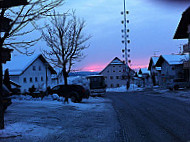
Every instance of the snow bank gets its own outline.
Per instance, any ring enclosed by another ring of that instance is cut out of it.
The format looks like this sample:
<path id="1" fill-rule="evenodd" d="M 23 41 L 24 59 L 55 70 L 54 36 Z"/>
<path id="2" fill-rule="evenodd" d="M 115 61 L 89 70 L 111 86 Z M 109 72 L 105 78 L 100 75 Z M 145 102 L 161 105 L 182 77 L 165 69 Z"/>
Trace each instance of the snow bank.
<path id="1" fill-rule="evenodd" d="M 15 123 L 7 125 L 7 127 L 5 124 L 5 129 L 1 130 L 0 131 L 0 138 L 5 138 L 21 136 L 37 136 L 44 137 L 48 135 L 49 133 L 53 133 L 55 130 L 50 129 L 43 127 L 42 127 L 28 123 L 27 123 L 17 122 L 19 123 Z"/>
<path id="2" fill-rule="evenodd" d="M 110 102 L 110 100 L 98 97 L 91 97 L 87 100 L 88 99 L 84 99 L 81 103 L 74 103 L 70 101 L 69 100 L 69 104 L 64 104 L 62 101 L 65 99 L 62 97 L 58 97 L 54 95 L 58 101 L 53 101 L 53 95 L 51 96 L 47 96 L 41 101 L 37 101 L 29 96 L 24 96 L 20 95 L 22 96 L 14 96 L 13 102 L 22 102 L 22 107 L 20 108 L 32 108 L 30 107 L 39 108 L 44 108 L 44 106 L 46 110 L 49 109 L 55 109 L 61 108 L 65 106 L 70 106 L 69 108 L 74 108 L 72 113 L 78 113 L 75 111 L 85 111 L 83 110 L 89 111 L 93 111 L 98 112 L 105 111 L 105 110 L 107 103 L 104 102 Z M 32 139 L 35 137 L 39 137 L 42 139 L 47 136 L 53 134 L 51 133 L 56 133 L 63 127 L 58 126 L 54 127 L 40 126 L 39 123 L 33 124 L 31 124 L 31 121 L 23 122 L 17 122 L 13 121 L 12 123 L 8 122 L 10 124 L 5 124 L 5 129 L 1 130 L 0 131 L 0 139 L 2 138 L 25 137 L 29 137 Z M 21 105 L 20 104 L 16 107 L 9 108 L 13 110 L 18 109 L 21 109 L 17 107 Z M 67 112 L 68 108 L 69 107 L 65 107 L 65 112 Z M 23 99 L 29 98 L 31 99 L 25 100 Z M 32 123 L 35 121 L 33 119 Z M 33 109 L 32 112 L 34 111 Z"/>
<path id="3" fill-rule="evenodd" d="M 139 88 L 137 85 L 133 84 L 131 84 L 129 89 L 127 91 L 126 86 L 122 86 L 117 88 L 107 88 L 106 91 L 109 92 L 123 92 L 136 91 L 142 91 L 143 89 L 144 88 Z"/>
<path id="4" fill-rule="evenodd" d="M 110 102 L 110 100 L 104 98 L 98 97 L 91 97 L 88 99 L 83 100 L 81 103 L 74 103 L 70 101 L 71 102 L 67 105 L 75 107 L 77 110 L 92 110 L 92 109 L 96 111 L 103 111 L 105 108 L 105 99 L 106 101 L 106 102 Z"/>

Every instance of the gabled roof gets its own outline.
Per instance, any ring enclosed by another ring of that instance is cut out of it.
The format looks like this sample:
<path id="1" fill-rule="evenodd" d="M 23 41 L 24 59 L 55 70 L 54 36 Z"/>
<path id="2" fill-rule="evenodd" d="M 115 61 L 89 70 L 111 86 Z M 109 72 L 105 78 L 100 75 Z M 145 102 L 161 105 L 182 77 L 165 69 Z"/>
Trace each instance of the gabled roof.
<path id="1" fill-rule="evenodd" d="M 124 62 L 123 62 L 117 57 L 115 57 L 103 70 L 98 74 L 100 74 L 110 65 L 125 65 Z"/>
<path id="2" fill-rule="evenodd" d="M 14 81 L 10 80 L 10 84 L 12 85 L 20 88 L 21 86 L 22 85 L 18 85 L 20 84 Z"/>
<path id="3" fill-rule="evenodd" d="M 118 57 L 116 57 L 109 63 L 112 64 L 120 64 L 118 65 L 124 64 Z"/>
<path id="4" fill-rule="evenodd" d="M 174 37 L 174 39 L 184 39 L 189 37 L 187 32 L 188 30 L 188 26 L 190 23 L 190 6 L 184 13 L 183 11 L 182 17 L 179 24 L 175 34 Z"/>
<path id="5" fill-rule="evenodd" d="M 11 61 L 10 61 L 3 65 L 3 69 L 7 69 L 8 67 L 9 71 L 9 74 L 12 75 L 20 75 L 24 73 L 26 69 L 27 70 L 38 58 L 44 63 L 48 63 L 48 68 L 51 72 L 52 74 L 56 74 L 56 72 L 46 60 L 42 55 L 43 54 L 38 54 L 36 55 L 29 56 L 23 55 L 13 56 L 11 57 Z"/>
<path id="6" fill-rule="evenodd" d="M 189 55 L 188 54 L 178 55 L 180 54 L 176 55 L 174 54 L 172 55 L 161 55 L 158 60 L 156 64 L 157 67 L 161 67 L 162 63 L 165 61 L 170 65 L 176 65 L 183 64 L 183 62 L 188 60 L 189 59 Z"/>
<path id="7" fill-rule="evenodd" d="M 151 70 L 151 66 L 155 66 L 159 58 L 160 57 L 153 56 L 155 57 L 151 57 L 150 60 L 148 68 L 148 70 Z"/>

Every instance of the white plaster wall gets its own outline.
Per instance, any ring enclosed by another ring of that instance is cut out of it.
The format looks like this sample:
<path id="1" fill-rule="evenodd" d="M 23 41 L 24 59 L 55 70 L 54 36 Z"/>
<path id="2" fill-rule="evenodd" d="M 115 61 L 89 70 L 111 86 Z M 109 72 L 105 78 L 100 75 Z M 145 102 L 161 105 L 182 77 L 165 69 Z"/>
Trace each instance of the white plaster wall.
<path id="1" fill-rule="evenodd" d="M 22 74 L 19 78 L 19 83 L 21 86 L 21 92 L 29 91 L 27 90 L 34 85 L 37 90 L 42 90 L 46 88 L 44 88 L 46 85 L 46 68 L 44 63 L 39 59 L 38 59 Z M 48 85 L 46 86 L 50 86 L 51 84 L 51 74 L 50 70 L 47 70 L 48 78 Z M 36 70 L 33 70 L 33 66 L 35 66 Z M 23 78 L 26 78 L 26 82 L 24 82 Z M 32 78 L 32 82 L 30 82 L 30 78 Z M 41 67 L 41 70 L 39 70 L 39 67 Z M 35 79 L 37 76 L 37 82 Z M 43 80 L 41 80 L 41 77 L 43 77 Z"/>
<path id="2" fill-rule="evenodd" d="M 115 88 L 118 87 L 117 85 L 119 85 L 119 87 L 121 86 L 126 85 L 126 80 L 122 80 L 123 71 L 125 71 L 124 68 L 125 70 L 125 65 L 114 65 L 110 64 L 101 74 L 102 75 L 106 78 L 105 79 L 108 89 L 109 87 L 110 89 L 112 84 L 114 89 Z M 112 78 L 114 79 L 110 79 L 110 76 L 114 77 Z M 115 78 L 118 76 L 119 76 L 119 79 Z"/>

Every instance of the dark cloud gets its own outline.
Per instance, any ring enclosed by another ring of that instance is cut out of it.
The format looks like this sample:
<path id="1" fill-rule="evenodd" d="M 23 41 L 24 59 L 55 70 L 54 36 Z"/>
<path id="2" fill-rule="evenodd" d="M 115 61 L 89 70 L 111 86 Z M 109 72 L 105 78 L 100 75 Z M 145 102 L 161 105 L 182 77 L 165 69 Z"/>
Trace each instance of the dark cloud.
<path id="1" fill-rule="evenodd" d="M 190 4 L 190 0 L 150 0 L 148 1 L 157 3 L 166 4 L 172 4 L 185 5 L 189 6 Z"/>

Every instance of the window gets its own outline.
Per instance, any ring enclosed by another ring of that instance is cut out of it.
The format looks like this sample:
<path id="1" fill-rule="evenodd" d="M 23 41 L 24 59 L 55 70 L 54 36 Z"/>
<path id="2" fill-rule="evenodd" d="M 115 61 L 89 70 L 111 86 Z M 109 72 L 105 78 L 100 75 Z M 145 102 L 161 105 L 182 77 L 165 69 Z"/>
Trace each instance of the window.
<path id="1" fill-rule="evenodd" d="M 33 71 L 37 70 L 36 69 L 36 66 L 33 66 Z"/>
<path id="2" fill-rule="evenodd" d="M 41 66 L 39 66 L 39 71 L 41 71 Z"/>
<path id="3" fill-rule="evenodd" d="M 27 82 L 26 78 L 23 78 L 23 82 L 26 83 Z"/>
<path id="4" fill-rule="evenodd" d="M 113 79 L 113 76 L 110 76 L 110 79 Z"/>
<path id="5" fill-rule="evenodd" d="M 38 78 L 36 76 L 35 78 L 35 82 L 38 82 Z"/>
<path id="6" fill-rule="evenodd" d="M 113 84 L 112 83 L 110 87 L 113 88 Z"/>
<path id="7" fill-rule="evenodd" d="M 117 83 L 117 87 L 120 87 L 119 83 L 118 85 Z"/>
<path id="8" fill-rule="evenodd" d="M 114 65 L 113 67 L 115 67 Z"/>
<path id="9" fill-rule="evenodd" d="M 30 82 L 32 82 L 32 77 L 30 77 Z"/>
<path id="10" fill-rule="evenodd" d="M 119 67 L 121 67 L 120 65 Z"/>
<path id="11" fill-rule="evenodd" d="M 41 77 L 41 81 L 43 81 L 43 77 Z"/>
<path id="12" fill-rule="evenodd" d="M 121 72 L 121 70 L 118 71 Z"/>
<path id="13" fill-rule="evenodd" d="M 174 66 L 173 68 L 172 66 L 172 70 L 175 70 Z"/>
<path id="14" fill-rule="evenodd" d="M 115 72 L 115 70 L 112 71 Z"/>
<path id="15" fill-rule="evenodd" d="M 109 73 L 109 70 L 106 72 Z"/>
<path id="16" fill-rule="evenodd" d="M 119 76 L 116 76 L 116 79 L 119 79 Z"/>

